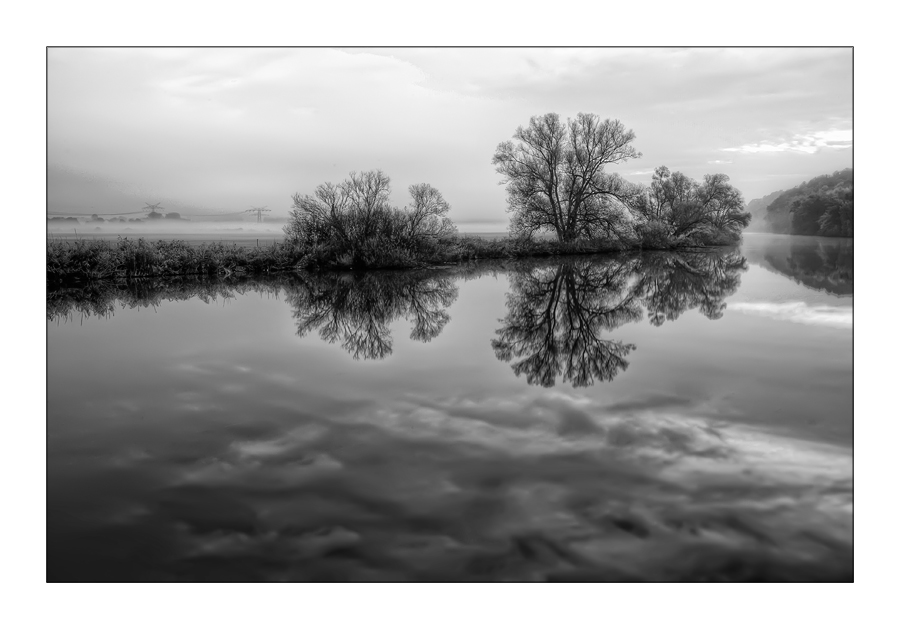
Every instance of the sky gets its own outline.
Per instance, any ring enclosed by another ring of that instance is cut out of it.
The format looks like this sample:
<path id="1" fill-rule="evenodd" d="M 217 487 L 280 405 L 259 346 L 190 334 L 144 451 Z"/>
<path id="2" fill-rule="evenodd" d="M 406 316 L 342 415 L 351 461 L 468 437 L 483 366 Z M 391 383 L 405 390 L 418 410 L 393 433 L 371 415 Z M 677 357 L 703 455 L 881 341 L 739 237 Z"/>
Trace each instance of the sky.
<path id="1" fill-rule="evenodd" d="M 533 116 L 554 112 L 567 119 L 582 111 L 621 121 L 637 135 L 633 144 L 643 157 L 610 167 L 632 182 L 649 184 L 654 168 L 663 165 L 699 180 L 706 173 L 726 173 L 748 201 L 852 165 L 852 52 L 850 48 L 352 48 L 49 48 L 48 53 L 48 211 L 77 213 L 138 211 L 146 201 L 187 215 L 235 212 L 266 205 L 273 215 L 287 216 L 293 193 L 311 194 L 319 183 L 341 181 L 352 171 L 380 169 L 391 177 L 394 204 L 408 203 L 408 185 L 425 182 L 437 187 L 451 206 L 450 217 L 465 231 L 501 231 L 507 227 L 505 191 L 491 162 L 495 149 Z"/>

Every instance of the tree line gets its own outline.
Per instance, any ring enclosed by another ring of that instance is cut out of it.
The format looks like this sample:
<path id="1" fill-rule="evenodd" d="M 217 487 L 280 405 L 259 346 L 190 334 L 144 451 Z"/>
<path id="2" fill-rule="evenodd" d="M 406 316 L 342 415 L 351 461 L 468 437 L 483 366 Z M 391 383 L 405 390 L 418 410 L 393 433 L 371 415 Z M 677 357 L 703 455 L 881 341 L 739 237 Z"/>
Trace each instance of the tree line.
<path id="1" fill-rule="evenodd" d="M 765 222 L 774 233 L 839 237 L 853 237 L 853 170 L 849 168 L 831 174 L 816 177 L 778 195 L 767 207 L 765 213 Z"/>

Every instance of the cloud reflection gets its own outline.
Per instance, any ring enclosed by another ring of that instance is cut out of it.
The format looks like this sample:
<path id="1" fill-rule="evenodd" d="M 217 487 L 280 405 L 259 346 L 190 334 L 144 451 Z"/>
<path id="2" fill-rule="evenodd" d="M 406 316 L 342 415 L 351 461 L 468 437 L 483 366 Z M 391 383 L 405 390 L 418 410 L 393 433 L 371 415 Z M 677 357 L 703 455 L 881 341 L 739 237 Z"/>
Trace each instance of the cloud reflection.
<path id="1" fill-rule="evenodd" d="M 93 508 L 68 509 L 83 514 L 77 526 L 56 515 L 50 528 L 50 579 L 235 580 L 839 580 L 852 579 L 850 451 L 715 421 L 693 407 L 618 410 L 583 395 L 530 388 L 515 396 L 491 394 L 431 399 L 406 395 L 373 408 L 335 403 L 327 416 L 311 416 L 297 405 L 295 413 L 269 414 L 264 430 L 247 431 L 253 422 L 239 412 L 222 411 L 221 424 L 174 456 L 166 446 L 178 440 L 161 425 L 152 444 L 135 456 L 127 439 L 117 446 L 114 432 L 104 436 L 109 461 L 95 455 L 81 467 L 90 471 Z M 272 408 L 297 397 L 287 385 Z"/>
<path id="2" fill-rule="evenodd" d="M 853 316 L 852 307 L 848 307 L 821 305 L 812 305 L 798 301 L 780 303 L 768 302 L 743 302 L 731 304 L 733 309 L 745 313 L 786 321 L 808 325 L 822 326 L 851 329 L 853 325 Z"/>

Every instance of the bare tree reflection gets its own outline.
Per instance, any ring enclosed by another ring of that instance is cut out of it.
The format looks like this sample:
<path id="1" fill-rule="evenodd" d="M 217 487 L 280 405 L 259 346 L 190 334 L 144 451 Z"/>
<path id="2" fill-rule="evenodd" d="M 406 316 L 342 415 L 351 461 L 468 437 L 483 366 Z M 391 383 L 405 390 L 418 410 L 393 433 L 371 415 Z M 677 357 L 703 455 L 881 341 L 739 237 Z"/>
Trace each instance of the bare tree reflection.
<path id="1" fill-rule="evenodd" d="M 640 296 L 651 323 L 656 326 L 662 325 L 664 321 L 672 321 L 688 310 L 698 308 L 703 315 L 712 320 L 721 318 L 725 308 L 725 298 L 733 294 L 739 286 L 741 273 L 747 270 L 746 259 L 735 251 L 722 252 L 700 252 L 654 253 L 644 255 L 641 260 L 639 278 L 633 290 Z"/>
<path id="2" fill-rule="evenodd" d="M 382 359 L 393 351 L 389 324 L 399 318 L 411 319 L 413 326 L 410 339 L 427 342 L 439 335 L 449 320 L 449 315 L 446 310 L 458 297 L 458 290 L 453 279 L 423 272 L 384 272 L 355 276 L 343 274 L 306 275 L 296 284 L 287 289 L 286 299 L 293 308 L 299 336 L 304 336 L 313 330 L 318 330 L 320 337 L 330 343 L 340 342 L 341 346 L 356 359 Z"/>
<path id="3" fill-rule="evenodd" d="M 576 386 L 588 386 L 596 380 L 609 381 L 628 366 L 625 356 L 636 346 L 601 337 L 601 333 L 642 318 L 639 300 L 628 288 L 628 280 L 634 268 L 634 260 L 619 259 L 602 261 L 583 259 L 561 262 L 554 266 L 524 268 L 511 275 L 511 291 L 507 298 L 508 313 L 492 344 L 498 359 L 508 362 L 521 357 L 512 367 L 517 376 L 525 373 L 528 383 L 551 387 L 559 375 Z"/>
<path id="4" fill-rule="evenodd" d="M 520 359 L 511 365 L 516 376 L 525 374 L 529 383 L 549 387 L 554 385 L 558 377 L 578 388 L 598 382 L 610 381 L 628 366 L 627 356 L 636 345 L 603 337 L 602 333 L 611 331 L 626 323 L 641 320 L 645 306 L 651 323 L 658 326 L 667 320 L 675 320 L 687 310 L 698 308 L 708 319 L 719 319 L 724 311 L 726 298 L 735 292 L 740 282 L 740 274 L 747 269 L 746 260 L 735 251 L 696 253 L 654 253 L 636 257 L 574 259 L 549 265 L 523 266 L 511 273 L 511 290 L 507 298 L 508 312 L 492 344 L 497 358 L 507 362 Z"/>

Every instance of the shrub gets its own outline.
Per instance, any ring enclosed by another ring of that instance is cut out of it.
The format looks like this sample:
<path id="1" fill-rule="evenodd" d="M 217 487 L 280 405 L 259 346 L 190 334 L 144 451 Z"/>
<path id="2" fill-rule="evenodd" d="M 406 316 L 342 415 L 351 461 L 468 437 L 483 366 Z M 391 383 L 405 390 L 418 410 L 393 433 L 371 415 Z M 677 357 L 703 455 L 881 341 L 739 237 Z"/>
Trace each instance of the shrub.
<path id="1" fill-rule="evenodd" d="M 409 187 L 412 204 L 401 209 L 391 206 L 389 198 L 391 190 L 389 177 L 379 170 L 351 174 L 348 179 L 337 185 L 327 182 L 317 187 L 313 196 L 294 194 L 290 220 L 284 229 L 288 243 L 306 250 L 304 265 L 363 268 L 416 266 L 441 257 L 448 239 L 456 234 L 456 228 L 447 215 L 450 207 L 437 190 L 428 184 L 416 184 Z"/>

